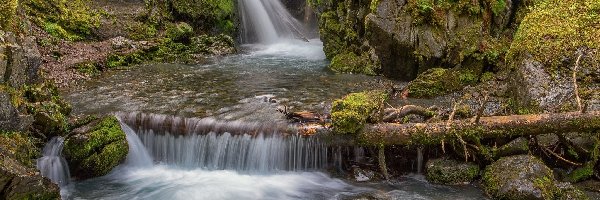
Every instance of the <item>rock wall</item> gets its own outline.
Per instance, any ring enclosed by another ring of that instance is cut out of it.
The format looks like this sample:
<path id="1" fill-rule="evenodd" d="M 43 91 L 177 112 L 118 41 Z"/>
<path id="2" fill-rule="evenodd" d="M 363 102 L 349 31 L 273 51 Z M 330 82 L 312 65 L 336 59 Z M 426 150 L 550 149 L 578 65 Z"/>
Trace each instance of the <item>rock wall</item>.
<path id="1" fill-rule="evenodd" d="M 375 71 L 388 77 L 403 80 L 412 80 L 421 72 L 434 67 L 450 68 L 457 67 L 468 68 L 480 74 L 484 71 L 498 71 L 503 65 L 502 59 L 510 43 L 510 38 L 521 18 L 517 13 L 525 12 L 527 1 L 470 1 L 442 2 L 430 0 L 391 0 L 329 1 L 310 1 L 320 15 L 320 31 L 326 55 L 330 59 L 349 51 L 362 56 L 370 60 Z"/>

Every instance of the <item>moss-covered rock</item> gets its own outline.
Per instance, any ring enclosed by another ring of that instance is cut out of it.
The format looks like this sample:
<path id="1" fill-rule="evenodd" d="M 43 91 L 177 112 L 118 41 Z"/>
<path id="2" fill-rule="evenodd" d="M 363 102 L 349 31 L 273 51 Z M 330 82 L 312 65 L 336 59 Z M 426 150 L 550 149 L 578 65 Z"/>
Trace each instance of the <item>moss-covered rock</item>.
<path id="1" fill-rule="evenodd" d="M 358 56 L 352 52 L 346 52 L 348 53 L 337 54 L 332 60 L 329 68 L 336 72 L 345 73 L 354 73 L 372 75 L 376 75 L 375 71 L 373 68 L 373 64 L 371 64 L 369 59 L 364 55 Z"/>
<path id="2" fill-rule="evenodd" d="M 72 135 L 66 139 L 63 151 L 65 157 L 69 164 L 72 173 L 75 177 L 83 179 L 105 175 L 118 165 L 125 159 L 128 152 L 128 147 L 125 134 L 121 129 L 120 123 L 116 117 L 109 116 L 92 122 L 87 125 L 83 126 L 72 131 Z"/>
<path id="3" fill-rule="evenodd" d="M 236 10 L 235 8 L 236 2 L 232 0 L 174 0 L 170 1 L 162 0 L 145 0 L 149 14 L 149 18 L 154 21 L 162 21 L 173 20 L 184 21 L 188 23 L 198 30 L 204 30 L 209 33 L 215 33 L 234 34 L 236 29 Z"/>
<path id="4" fill-rule="evenodd" d="M 527 155 L 519 155 L 502 158 L 486 167 L 482 180 L 484 188 L 487 194 L 496 199 L 567 199 L 569 196 L 576 195 L 577 191 L 575 188 L 568 188 L 569 183 L 560 183 L 554 179 L 552 170 L 545 165 L 541 160 L 533 156 Z"/>
<path id="5" fill-rule="evenodd" d="M 528 153 L 529 149 L 529 142 L 526 138 L 522 137 L 513 140 L 508 143 L 503 145 L 495 151 L 495 157 L 504 157 L 514 155 L 524 154 Z"/>
<path id="6" fill-rule="evenodd" d="M 0 4 L 0 30 L 11 30 L 14 25 L 15 21 L 16 11 L 17 13 L 18 0 L 7 0 Z"/>
<path id="7" fill-rule="evenodd" d="M 370 91 L 366 92 L 354 93 L 348 95 L 341 99 L 334 101 L 333 104 L 331 114 L 333 128 L 336 133 L 345 134 L 353 134 L 361 130 L 365 123 L 370 122 L 376 122 L 378 119 L 377 113 L 378 114 L 384 101 L 387 97 L 386 93 L 382 91 Z"/>
<path id="8" fill-rule="evenodd" d="M 476 74 L 469 70 L 446 69 L 440 68 L 434 68 L 426 71 L 418 76 L 415 80 L 411 81 L 407 87 L 410 97 L 419 98 L 429 98 L 438 96 L 462 89 L 464 86 L 474 84 L 478 82 L 478 77 Z"/>
<path id="9" fill-rule="evenodd" d="M 19 132 L 7 132 L 0 130 L 0 199 L 56 199 L 60 198 L 59 190 L 58 186 L 40 175 L 35 175 L 36 171 L 34 165 L 35 158 L 39 157 L 38 149 L 34 144 L 35 142 L 33 138 Z"/>
<path id="10" fill-rule="evenodd" d="M 441 158 L 439 159 L 433 159 L 429 160 L 426 164 L 426 177 L 428 181 L 439 184 L 446 184 L 450 185 L 463 184 L 468 184 L 474 180 L 475 178 L 479 176 L 479 166 L 473 163 L 460 162 L 458 161 L 445 158 Z"/>
<path id="11" fill-rule="evenodd" d="M 25 105 L 28 114 L 32 115 L 35 121 L 33 123 L 33 127 L 48 137 L 66 134 L 68 117 L 72 108 L 60 95 L 57 87 L 51 83 L 47 82 L 45 83 L 26 86 L 23 93 L 23 96 L 27 101 Z"/>
<path id="12" fill-rule="evenodd" d="M 517 100 L 526 106 L 533 106 L 545 111 L 557 112 L 572 110 L 576 108 L 573 96 L 574 88 L 572 77 L 572 70 L 577 63 L 578 65 L 579 92 L 583 100 L 592 100 L 600 94 L 597 89 L 600 84 L 593 78 L 600 74 L 600 41 L 596 38 L 600 38 L 600 3 L 595 0 L 569 0 L 565 1 L 555 0 L 543 0 L 536 3 L 533 9 L 523 20 L 512 42 L 507 59 L 514 73 L 512 83 L 515 91 L 514 95 Z"/>
<path id="13" fill-rule="evenodd" d="M 99 14 L 88 6 L 89 0 L 72 0 L 68 1 L 60 0 L 23 0 L 22 3 L 28 15 L 31 16 L 32 21 L 44 29 L 53 36 L 69 40 L 78 40 L 88 38 L 92 36 L 92 31 L 99 26 Z"/>
<path id="14" fill-rule="evenodd" d="M 168 25 L 166 31 L 166 37 L 174 41 L 181 42 L 189 42 L 190 38 L 193 34 L 194 32 L 193 27 L 188 24 L 184 22 L 179 22 L 181 23 L 172 24 Z"/>

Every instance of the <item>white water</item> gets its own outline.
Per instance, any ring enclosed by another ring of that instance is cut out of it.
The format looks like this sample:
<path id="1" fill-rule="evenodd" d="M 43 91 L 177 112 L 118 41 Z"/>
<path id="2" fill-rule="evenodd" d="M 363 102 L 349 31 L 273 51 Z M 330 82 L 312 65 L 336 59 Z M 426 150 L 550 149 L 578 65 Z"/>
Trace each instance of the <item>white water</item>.
<path id="1" fill-rule="evenodd" d="M 304 28 L 301 23 L 292 16 L 282 4 L 279 0 L 239 0 L 238 2 L 242 25 L 242 43 L 274 44 L 284 39 L 307 39 Z"/>
<path id="2" fill-rule="evenodd" d="M 60 137 L 54 137 L 44 146 L 43 151 L 43 157 L 37 159 L 37 167 L 40 171 L 42 176 L 49 178 L 53 182 L 60 186 L 64 186 L 69 184 L 70 180 L 70 176 L 68 164 L 62 155 L 62 153 L 64 138 Z"/>
<path id="3" fill-rule="evenodd" d="M 125 164 L 130 167 L 136 167 L 141 168 L 148 167 L 152 167 L 153 161 L 146 149 L 136 134 L 129 126 L 125 124 L 119 119 L 122 130 L 126 133 L 126 138 L 128 142 L 129 151 L 126 159 Z"/>

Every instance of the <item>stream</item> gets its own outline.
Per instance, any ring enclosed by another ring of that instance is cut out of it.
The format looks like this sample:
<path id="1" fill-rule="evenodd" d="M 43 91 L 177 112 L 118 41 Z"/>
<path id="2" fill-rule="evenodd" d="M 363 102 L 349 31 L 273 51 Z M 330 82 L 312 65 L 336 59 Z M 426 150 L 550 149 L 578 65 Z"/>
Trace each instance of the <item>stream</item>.
<path id="1" fill-rule="evenodd" d="M 109 74 L 88 82 L 66 94 L 67 99 L 72 103 L 75 114 L 116 113 L 123 121 L 122 125 L 127 133 L 130 149 L 127 161 L 106 176 L 83 181 L 75 181 L 61 189 L 65 199 L 350 199 L 364 197 L 375 197 L 385 199 L 485 199 L 484 193 L 472 186 L 441 186 L 428 183 L 422 175 L 415 174 L 398 177 L 390 182 L 381 181 L 361 183 L 339 177 L 333 177 L 328 169 L 334 168 L 335 151 L 316 139 L 294 136 L 283 137 L 279 133 L 287 128 L 285 116 L 276 110 L 285 106 L 289 109 L 325 112 L 331 106 L 327 103 L 350 92 L 381 88 L 382 78 L 347 74 L 337 74 L 328 70 L 320 41 L 316 40 L 307 43 L 292 40 L 271 45 L 243 45 L 244 53 L 217 59 L 211 64 L 201 65 L 149 64 Z M 261 134 L 251 136 L 250 132 Z"/>

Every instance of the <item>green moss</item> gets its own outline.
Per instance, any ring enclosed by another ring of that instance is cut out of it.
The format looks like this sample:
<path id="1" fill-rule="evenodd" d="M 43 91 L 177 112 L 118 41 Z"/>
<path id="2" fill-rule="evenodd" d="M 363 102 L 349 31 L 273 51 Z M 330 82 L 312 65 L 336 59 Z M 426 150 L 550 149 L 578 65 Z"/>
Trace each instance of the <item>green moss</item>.
<path id="1" fill-rule="evenodd" d="M 138 22 L 134 22 L 127 24 L 126 31 L 128 32 L 129 38 L 130 38 L 134 40 L 143 40 L 150 39 L 154 37 L 158 34 L 157 26 L 155 24 Z"/>
<path id="2" fill-rule="evenodd" d="M 167 38 L 172 39 L 170 40 L 175 41 L 180 42 L 189 41 L 193 34 L 193 27 L 192 27 L 188 24 L 184 22 L 182 22 L 175 24 L 171 24 L 167 26 L 166 33 Z"/>
<path id="3" fill-rule="evenodd" d="M 376 113 L 378 113 L 381 108 L 383 102 L 387 97 L 386 92 L 378 91 L 367 91 L 369 92 L 353 93 L 348 95 L 341 99 L 334 101 L 333 103 L 331 115 L 333 128 L 336 133 L 343 134 L 355 134 L 363 127 L 365 123 L 377 121 Z"/>
<path id="4" fill-rule="evenodd" d="M 120 122 L 113 116 L 104 118 L 89 131 L 82 136 L 78 136 L 70 137 L 65 141 L 64 152 L 65 157 L 71 162 L 70 167 L 81 176 L 83 172 L 83 176 L 92 177 L 105 175 L 122 161 L 124 160 L 128 152 L 128 148 L 125 134 L 121 129 Z"/>
<path id="5" fill-rule="evenodd" d="M 462 88 L 467 85 L 471 85 L 477 83 L 478 77 L 471 70 L 449 69 L 437 68 L 433 68 L 428 70 L 417 76 L 417 78 L 409 83 L 408 88 L 410 96 L 416 98 L 429 98 L 447 94 L 451 92 L 456 91 Z"/>
<path id="6" fill-rule="evenodd" d="M 0 4 L 0 30 L 11 30 L 12 26 L 14 26 L 15 21 L 15 17 L 17 13 L 18 0 L 4 0 L 2 4 Z"/>
<path id="7" fill-rule="evenodd" d="M 84 62 L 86 63 L 82 63 L 76 64 L 74 68 L 79 72 L 87 75 L 92 76 L 96 75 L 100 73 L 100 67 L 98 64 L 90 62 Z"/>
<path id="8" fill-rule="evenodd" d="M 222 33 L 231 34 L 235 32 L 234 22 L 235 12 L 235 2 L 232 0 L 175 0 L 170 2 L 171 6 L 176 18 L 193 23 L 198 27 L 199 27 L 203 30 L 212 30 L 216 29 L 217 31 Z"/>
<path id="9" fill-rule="evenodd" d="M 38 26 L 42 27 L 47 31 L 54 36 L 70 40 L 76 40 L 91 37 L 93 30 L 99 26 L 99 16 L 97 12 L 89 7 L 87 0 L 71 0 L 67 1 L 61 0 L 23 0 L 22 3 L 27 13 Z"/>
<path id="10" fill-rule="evenodd" d="M 370 62 L 367 56 L 365 55 L 358 56 L 352 52 L 348 52 L 346 53 L 338 54 L 333 58 L 329 67 L 334 71 L 342 73 L 354 73 L 372 75 L 376 75 L 375 70 L 374 72 L 373 66 Z"/>
<path id="11" fill-rule="evenodd" d="M 579 182 L 587 179 L 593 176 L 594 174 L 594 166 L 595 162 L 588 162 L 583 166 L 578 168 L 568 174 L 567 181 L 572 182 Z"/>
<path id="12" fill-rule="evenodd" d="M 508 55 L 507 60 L 515 68 L 518 64 L 519 58 L 527 58 L 530 54 L 533 59 L 542 63 L 551 72 L 558 70 L 564 63 L 565 59 L 570 59 L 570 62 L 574 62 L 577 56 L 577 50 L 581 48 L 600 49 L 600 11 L 600 2 L 596 0 L 542 0 L 537 2 L 534 8 L 523 20 L 516 33 Z M 586 56 L 590 57 L 600 61 L 600 50 Z"/>
<path id="13" fill-rule="evenodd" d="M 27 167 L 35 167 L 35 159 L 39 157 L 40 153 L 38 149 L 35 145 L 35 140 L 24 133 L 16 132 L 9 132 L 0 130 L 0 153 L 4 156 L 8 156 L 12 157 L 18 161 L 22 164 Z"/>
<path id="14" fill-rule="evenodd" d="M 111 68 L 127 67 L 133 65 L 140 64 L 147 60 L 146 53 L 142 51 L 131 52 L 133 53 L 123 54 L 113 54 L 108 56 L 107 59 L 106 63 L 106 67 Z"/>
<path id="15" fill-rule="evenodd" d="M 466 163 L 448 159 L 434 159 L 428 161 L 426 165 L 427 167 L 426 178 L 431 182 L 439 184 L 451 184 L 449 185 L 469 183 L 475 179 L 479 174 L 479 168 L 476 164 L 470 163 Z"/>
<path id="16" fill-rule="evenodd" d="M 33 127 L 47 136 L 62 135 L 66 133 L 67 127 L 67 117 L 70 113 L 72 109 L 71 105 L 64 100 L 60 95 L 57 87 L 53 84 L 49 82 L 44 82 L 46 83 L 25 86 L 23 90 L 23 97 L 27 100 L 24 103 L 26 109 L 29 114 L 33 115 L 34 119 Z"/>

